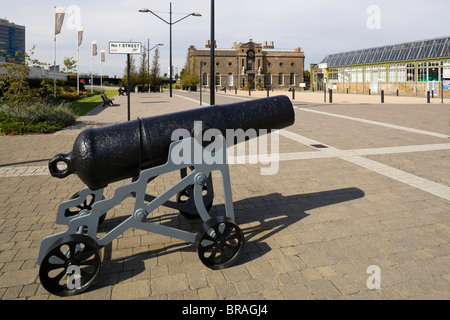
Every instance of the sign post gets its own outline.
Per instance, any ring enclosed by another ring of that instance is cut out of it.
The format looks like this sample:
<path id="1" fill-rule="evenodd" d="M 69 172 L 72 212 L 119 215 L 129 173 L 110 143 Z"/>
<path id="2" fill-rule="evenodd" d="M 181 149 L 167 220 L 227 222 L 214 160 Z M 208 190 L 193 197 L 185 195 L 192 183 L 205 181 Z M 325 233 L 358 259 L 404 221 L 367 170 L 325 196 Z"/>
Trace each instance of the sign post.
<path id="1" fill-rule="evenodd" d="M 127 54 L 127 111 L 128 121 L 130 121 L 130 97 L 131 93 L 130 86 L 130 74 L 131 54 L 141 54 L 142 50 L 142 46 L 140 42 L 109 42 L 109 54 Z"/>

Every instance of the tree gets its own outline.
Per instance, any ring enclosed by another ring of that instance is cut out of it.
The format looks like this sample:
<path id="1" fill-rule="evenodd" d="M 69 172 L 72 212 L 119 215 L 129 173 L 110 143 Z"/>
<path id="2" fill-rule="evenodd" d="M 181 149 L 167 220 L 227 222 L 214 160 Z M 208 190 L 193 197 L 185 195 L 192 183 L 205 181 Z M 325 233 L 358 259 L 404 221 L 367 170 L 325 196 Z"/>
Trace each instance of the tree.
<path id="1" fill-rule="evenodd" d="M 148 73 L 147 68 L 148 70 L 147 58 L 147 54 L 146 50 L 143 50 L 143 52 L 141 56 L 139 71 L 138 78 L 138 83 L 142 85 L 147 85 L 148 81 Z"/>
<path id="2" fill-rule="evenodd" d="M 3 104 L 3 108 L 10 114 L 14 116 L 24 124 L 31 108 L 39 102 L 44 101 L 48 99 L 51 91 L 49 87 L 49 83 L 43 79 L 39 88 L 31 89 L 27 78 L 28 78 L 30 71 L 29 65 L 46 65 L 34 59 L 31 58 L 34 53 L 34 45 L 29 54 L 17 51 L 14 58 L 8 56 L 8 63 L 4 63 L 2 66 L 5 72 L 0 73 L 0 104 Z M 25 56 L 25 60 L 23 61 L 19 58 Z"/>
<path id="3" fill-rule="evenodd" d="M 70 73 L 76 69 L 77 67 L 77 62 L 72 58 L 74 57 L 66 57 L 64 60 L 64 66 L 63 71 L 66 72 Z"/>
<path id="4" fill-rule="evenodd" d="M 160 65 L 159 58 L 160 60 L 159 48 L 156 48 L 154 52 L 150 73 L 150 82 L 154 85 L 159 85 L 162 81 L 160 73 Z"/>
<path id="5" fill-rule="evenodd" d="M 133 55 L 130 55 L 130 85 L 132 85 L 132 86 L 137 83 L 138 83 L 138 74 L 135 63 L 135 59 L 134 59 Z M 124 75 L 122 79 L 123 82 L 126 86 L 128 82 L 128 64 L 126 61 L 126 65 L 124 69 Z"/>
<path id="6" fill-rule="evenodd" d="M 200 81 L 199 76 L 195 73 L 194 69 L 196 64 L 196 56 L 194 55 L 190 57 L 188 53 L 185 65 L 181 72 L 180 73 L 180 78 L 183 85 L 189 86 L 198 84 Z"/>

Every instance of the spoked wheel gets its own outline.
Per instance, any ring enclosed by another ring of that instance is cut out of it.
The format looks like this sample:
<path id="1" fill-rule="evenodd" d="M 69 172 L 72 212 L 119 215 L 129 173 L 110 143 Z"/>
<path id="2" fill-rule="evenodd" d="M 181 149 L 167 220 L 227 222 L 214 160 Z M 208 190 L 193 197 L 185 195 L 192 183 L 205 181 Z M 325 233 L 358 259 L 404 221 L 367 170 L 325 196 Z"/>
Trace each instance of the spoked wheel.
<path id="1" fill-rule="evenodd" d="M 238 260 L 244 245 L 244 237 L 240 228 L 236 225 L 234 221 L 227 217 L 219 216 L 220 217 L 213 218 L 204 223 L 201 229 L 197 234 L 196 241 L 196 245 L 199 257 L 204 265 L 212 269 L 223 269 L 232 265 Z"/>
<path id="2" fill-rule="evenodd" d="M 87 236 L 79 234 L 74 234 L 65 237 L 57 241 L 51 246 L 43 260 L 40 267 L 39 275 L 41 283 L 47 291 L 55 295 L 62 296 L 70 296 L 82 293 L 88 289 L 95 281 L 99 273 L 101 266 L 101 260 L 97 243 L 91 238 Z"/>
<path id="3" fill-rule="evenodd" d="M 79 214 L 82 210 L 92 210 L 92 207 L 95 202 L 95 195 L 93 194 L 89 194 L 86 198 L 83 202 L 83 203 L 75 207 L 66 209 L 65 212 L 65 216 L 68 217 L 75 216 Z M 99 225 L 105 221 L 107 213 L 106 213 L 99 217 L 99 221 L 98 223 Z M 76 193 L 72 195 L 71 199 L 74 199 L 79 197 L 80 196 L 80 192 L 76 192 Z M 105 199 L 104 196 L 103 199 Z"/>
<path id="4" fill-rule="evenodd" d="M 180 213 L 185 217 L 192 220 L 199 219 L 200 217 L 199 213 L 198 213 L 194 203 L 193 192 L 193 186 L 191 185 L 186 188 L 178 193 L 176 197 L 176 201 L 180 204 L 184 204 L 188 202 L 188 201 L 192 201 L 192 210 L 194 211 L 188 212 L 189 211 L 180 210 Z M 208 191 L 207 185 L 202 186 L 203 193 L 204 203 L 207 213 L 211 210 L 213 204 L 213 200 L 212 199 L 210 203 L 205 203 L 205 198 L 206 194 Z"/>

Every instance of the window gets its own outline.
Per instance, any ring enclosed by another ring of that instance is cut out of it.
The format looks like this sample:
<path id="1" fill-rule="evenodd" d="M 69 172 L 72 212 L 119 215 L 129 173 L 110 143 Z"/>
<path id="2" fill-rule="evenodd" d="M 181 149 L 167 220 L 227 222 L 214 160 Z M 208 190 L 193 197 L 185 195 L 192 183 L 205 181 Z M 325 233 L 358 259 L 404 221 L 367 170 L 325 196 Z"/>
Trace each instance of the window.
<path id="1" fill-rule="evenodd" d="M 216 73 L 215 78 L 215 84 L 216 86 L 220 86 L 221 84 L 221 77 L 220 73 Z"/>
<path id="2" fill-rule="evenodd" d="M 371 82 L 371 72 L 372 74 L 371 68 L 367 67 L 366 66 L 365 73 L 365 82 Z"/>
<path id="3" fill-rule="evenodd" d="M 393 65 L 389 65 L 388 76 L 388 82 L 395 82 L 397 81 L 396 77 L 397 69 L 396 71 L 396 66 L 394 63 Z"/>
<path id="4" fill-rule="evenodd" d="M 417 81 L 420 82 L 426 82 L 427 80 L 427 67 L 426 69 L 427 63 L 425 62 L 418 64 L 418 70 L 417 68 L 418 77 Z"/>
<path id="5" fill-rule="evenodd" d="M 233 63 L 231 62 L 229 62 L 228 65 L 230 67 L 232 67 Z"/>
<path id="6" fill-rule="evenodd" d="M 228 73 L 227 82 L 227 86 L 232 87 L 233 85 L 233 75 L 232 73 Z"/>
<path id="7" fill-rule="evenodd" d="M 387 72 L 385 66 L 380 66 L 379 69 L 379 73 L 378 82 L 386 82 Z"/>
<path id="8" fill-rule="evenodd" d="M 398 69 L 397 72 L 397 82 L 406 82 L 406 69 Z"/>
<path id="9" fill-rule="evenodd" d="M 408 63 L 407 66 L 407 82 L 415 82 L 415 67 L 414 63 Z"/>
<path id="10" fill-rule="evenodd" d="M 283 74 L 281 73 L 279 73 L 278 78 L 278 85 L 283 86 L 281 85 L 285 85 L 284 84 Z"/>
<path id="11" fill-rule="evenodd" d="M 273 74 L 269 73 L 267 74 L 266 75 L 266 83 L 268 86 L 272 85 L 272 75 Z"/>
<path id="12" fill-rule="evenodd" d="M 208 86 L 208 75 L 207 73 L 203 73 L 202 78 L 202 86 Z"/>
<path id="13" fill-rule="evenodd" d="M 428 81 L 439 81 L 439 62 L 435 61 L 431 61 L 433 62 L 428 62 Z"/>
<path id="14" fill-rule="evenodd" d="M 296 74 L 292 73 L 290 75 L 290 85 L 293 86 L 295 85 L 295 75 Z"/>

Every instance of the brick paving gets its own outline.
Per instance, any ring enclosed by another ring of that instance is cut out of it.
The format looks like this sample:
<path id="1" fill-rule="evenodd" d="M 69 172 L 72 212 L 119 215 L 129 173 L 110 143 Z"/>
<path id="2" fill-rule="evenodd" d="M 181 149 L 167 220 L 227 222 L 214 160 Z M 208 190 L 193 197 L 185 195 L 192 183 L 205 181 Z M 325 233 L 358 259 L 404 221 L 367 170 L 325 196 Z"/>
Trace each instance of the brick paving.
<path id="1" fill-rule="evenodd" d="M 200 261 L 193 244 L 131 228 L 102 250 L 103 264 L 99 277 L 89 291 L 75 297 L 59 298 L 49 294 L 40 283 L 36 261 L 41 241 L 46 236 L 63 231 L 67 227 L 55 225 L 56 211 L 59 204 L 84 187 L 75 175 L 62 180 L 50 177 L 46 167 L 47 160 L 59 153 L 69 152 L 76 137 L 83 128 L 127 121 L 126 97 L 115 97 L 115 107 L 98 107 L 72 127 L 50 135 L 0 136 L 0 296 L 1 300 L 24 299 L 46 300 L 51 299 L 189 299 L 269 299 L 273 300 L 326 299 L 450 299 L 450 222 L 448 192 L 450 186 L 449 153 L 450 134 L 448 104 L 423 104 L 420 99 L 408 98 L 389 104 L 376 104 L 372 97 L 345 96 L 334 105 L 320 103 L 320 96 L 296 94 L 296 124 L 280 132 L 280 161 L 278 174 L 271 176 L 260 175 L 266 164 L 231 164 L 230 168 L 236 221 L 243 231 L 246 241 L 244 253 L 234 266 L 223 270 L 209 270 Z M 166 93 L 132 95 L 131 119 L 198 107 L 198 93 L 175 92 L 173 99 Z M 189 221 L 172 209 L 161 207 L 150 217 L 165 224 L 191 231 L 199 230 L 201 221 Z M 133 200 L 128 199 L 109 212 L 104 226 L 99 229 L 100 235 L 133 211 Z M 214 175 L 215 197 L 211 214 L 224 213 L 224 202 L 220 177 Z M 149 187 L 156 195 L 177 181 L 178 173 L 157 178 Z M 377 265 L 381 272 L 381 289 L 368 289 L 368 266 Z M 216 98 L 217 104 L 234 102 L 255 97 L 239 96 L 219 94 Z M 122 181 L 107 186 L 105 196 L 110 197 Z M 312 147 L 312 141 L 329 147 L 320 149 Z M 426 131 L 421 134 L 407 128 Z M 202 101 L 209 102 L 206 92 Z M 380 124 L 368 123 L 361 120 L 370 120 Z"/>

